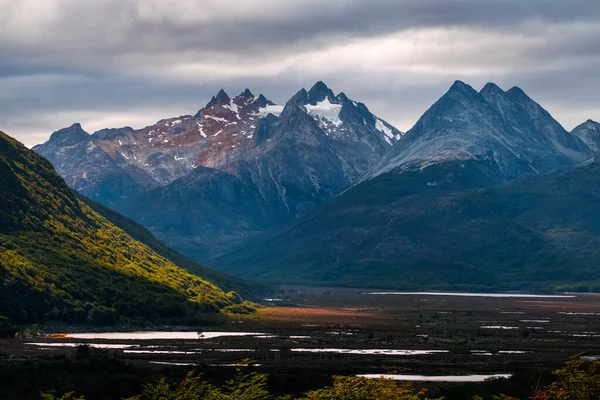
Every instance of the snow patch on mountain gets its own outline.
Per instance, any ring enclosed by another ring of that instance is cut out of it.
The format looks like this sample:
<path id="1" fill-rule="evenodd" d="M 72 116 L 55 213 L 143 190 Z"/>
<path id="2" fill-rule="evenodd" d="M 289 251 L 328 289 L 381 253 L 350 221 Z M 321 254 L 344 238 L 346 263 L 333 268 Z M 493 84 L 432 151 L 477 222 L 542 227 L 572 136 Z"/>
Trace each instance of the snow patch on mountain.
<path id="1" fill-rule="evenodd" d="M 204 118 L 211 119 L 217 122 L 226 123 L 228 122 L 228 120 L 224 118 L 220 117 L 218 117 L 210 115 L 203 115 Z"/>
<path id="2" fill-rule="evenodd" d="M 258 109 L 257 113 L 255 115 L 260 118 L 266 117 L 268 114 L 272 114 L 276 116 L 279 116 L 282 112 L 284 108 L 284 106 L 278 105 L 268 105 L 266 106 Z"/>
<path id="3" fill-rule="evenodd" d="M 385 135 L 384 139 L 391 145 L 393 145 L 396 141 L 400 139 L 402 135 L 400 134 L 394 134 L 393 130 L 383 121 L 381 119 L 377 118 L 376 123 L 376 129 L 381 132 Z"/>
<path id="4" fill-rule="evenodd" d="M 239 114 L 239 110 L 237 105 L 235 104 L 233 100 L 232 99 L 229 103 L 229 104 L 224 105 L 224 107 L 230 110 L 236 114 Z"/>
<path id="5" fill-rule="evenodd" d="M 203 127 L 202 123 L 198 122 L 197 123 L 198 128 L 200 135 L 204 138 L 208 137 L 207 136 L 205 132 L 203 131 Z"/>
<path id="6" fill-rule="evenodd" d="M 315 118 L 320 125 L 328 125 L 329 122 L 337 127 L 340 127 L 343 123 L 339 116 L 340 111 L 342 107 L 340 104 L 331 103 L 329 99 L 325 98 L 323 101 L 319 102 L 314 105 L 309 104 L 305 105 L 308 114 Z"/>

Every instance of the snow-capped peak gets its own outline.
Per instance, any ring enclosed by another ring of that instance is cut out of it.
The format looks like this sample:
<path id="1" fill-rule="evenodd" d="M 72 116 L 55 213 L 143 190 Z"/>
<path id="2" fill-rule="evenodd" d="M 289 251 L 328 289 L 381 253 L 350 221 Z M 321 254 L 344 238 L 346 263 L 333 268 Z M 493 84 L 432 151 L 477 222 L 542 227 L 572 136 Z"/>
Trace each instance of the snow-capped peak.
<path id="1" fill-rule="evenodd" d="M 316 105 L 317 103 L 321 102 L 326 99 L 330 99 L 333 100 L 335 96 L 334 97 L 333 91 L 329 88 L 327 86 L 324 82 L 318 81 L 307 93 L 308 100 L 310 104 Z"/>

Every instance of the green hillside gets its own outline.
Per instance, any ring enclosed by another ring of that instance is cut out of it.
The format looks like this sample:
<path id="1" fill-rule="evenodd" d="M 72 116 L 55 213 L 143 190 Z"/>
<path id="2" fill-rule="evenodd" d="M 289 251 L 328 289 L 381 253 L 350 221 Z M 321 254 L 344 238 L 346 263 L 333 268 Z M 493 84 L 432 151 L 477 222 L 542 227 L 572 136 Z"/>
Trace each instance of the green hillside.
<path id="1" fill-rule="evenodd" d="M 270 293 L 272 289 L 270 286 L 256 282 L 241 279 L 200 265 L 174 250 L 158 239 L 146 228 L 138 223 L 119 213 L 90 199 L 75 192 L 79 199 L 114 225 L 124 231 L 134 239 L 146 245 L 160 255 L 164 257 L 195 275 L 199 276 L 215 284 L 226 291 L 234 290 L 245 298 L 252 298 L 261 297 L 266 293 Z"/>
<path id="2" fill-rule="evenodd" d="M 0 286 L 0 319 L 18 324 L 55 320 L 67 323 L 109 324 L 140 321 L 160 323 L 198 323 L 230 307 L 234 307 L 237 296 L 227 294 L 209 281 L 191 274 L 145 244 L 135 240 L 76 197 L 46 159 L 29 150 L 15 140 L 0 132 Z"/>

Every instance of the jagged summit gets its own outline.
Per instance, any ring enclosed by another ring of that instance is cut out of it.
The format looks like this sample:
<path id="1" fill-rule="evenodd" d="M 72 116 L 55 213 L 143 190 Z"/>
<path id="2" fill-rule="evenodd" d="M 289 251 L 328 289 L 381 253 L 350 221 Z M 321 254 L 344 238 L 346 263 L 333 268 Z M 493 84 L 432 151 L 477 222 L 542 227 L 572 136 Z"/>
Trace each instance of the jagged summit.
<path id="1" fill-rule="evenodd" d="M 262 94 L 260 94 L 254 101 L 252 104 L 254 106 L 261 108 L 263 108 L 269 105 L 275 105 L 275 103 L 274 103 L 268 99 Z"/>
<path id="2" fill-rule="evenodd" d="M 225 89 L 220 89 L 216 97 L 217 102 L 220 104 L 226 104 L 231 101 L 230 97 L 228 95 L 224 90 Z"/>
<path id="3" fill-rule="evenodd" d="M 305 105 L 309 103 L 308 93 L 303 87 L 287 102 L 282 113 L 282 116 L 288 115 L 295 109 L 301 108 Z"/>
<path id="4" fill-rule="evenodd" d="M 460 80 L 455 80 L 451 86 L 448 91 L 448 93 L 457 92 L 471 92 L 476 91 L 470 85 Z"/>
<path id="5" fill-rule="evenodd" d="M 60 143 L 64 145 L 75 144 L 79 142 L 89 140 L 89 135 L 82 127 L 80 123 L 75 123 L 70 126 L 59 130 L 54 132 L 50 137 L 50 142 L 56 143 Z"/>
<path id="6" fill-rule="evenodd" d="M 314 84 L 312 88 L 308 92 L 308 98 L 309 104 L 314 105 L 327 99 L 331 102 L 331 101 L 335 101 L 335 96 L 332 90 L 328 88 L 326 84 L 322 81 L 318 81 L 318 82 Z"/>
<path id="7" fill-rule="evenodd" d="M 596 158 L 598 158 L 598 154 L 600 150 L 600 123 L 590 119 L 587 120 L 587 121 L 577 126 L 571 133 L 576 136 L 590 148 L 596 154 Z"/>
<path id="8" fill-rule="evenodd" d="M 511 113 L 510 109 L 514 109 L 515 105 L 509 94 L 493 83 L 487 83 L 482 89 L 479 93 L 482 97 L 494 107 L 502 114 Z"/>
<path id="9" fill-rule="evenodd" d="M 481 89 L 480 94 L 484 95 L 484 96 L 488 94 L 503 94 L 506 92 L 505 91 L 501 89 L 498 85 L 492 82 L 489 82 Z"/>
<path id="10" fill-rule="evenodd" d="M 519 99 L 528 101 L 532 101 L 532 99 L 526 94 L 524 90 L 517 86 L 513 86 L 508 90 L 506 92 L 507 95 L 511 96 L 516 99 Z"/>
<path id="11" fill-rule="evenodd" d="M 344 92 L 340 92 L 337 96 L 337 99 L 342 103 L 347 102 L 351 102 L 351 101 Z"/>
<path id="12" fill-rule="evenodd" d="M 252 92 L 247 88 L 237 97 L 251 98 L 255 97 L 254 96 Z"/>
<path id="13" fill-rule="evenodd" d="M 435 110 L 435 113 L 439 115 L 442 113 L 452 113 L 456 107 L 463 107 L 463 105 L 470 103 L 476 103 L 480 104 L 484 102 L 483 95 L 481 94 L 471 86 L 457 79 L 450 87 L 447 91 L 425 114 L 431 114 L 431 110 Z"/>
<path id="14" fill-rule="evenodd" d="M 225 89 L 220 89 L 216 96 L 213 96 L 210 101 L 209 101 L 205 107 L 206 109 L 215 107 L 216 106 L 222 106 L 230 103 L 231 99 L 228 94 L 223 90 Z"/>

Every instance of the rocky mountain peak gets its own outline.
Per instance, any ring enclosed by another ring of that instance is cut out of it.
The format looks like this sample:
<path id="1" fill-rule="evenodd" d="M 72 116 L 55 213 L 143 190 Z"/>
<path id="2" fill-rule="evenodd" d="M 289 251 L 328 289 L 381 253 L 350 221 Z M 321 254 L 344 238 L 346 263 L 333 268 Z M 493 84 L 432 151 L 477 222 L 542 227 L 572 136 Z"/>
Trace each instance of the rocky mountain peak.
<path id="1" fill-rule="evenodd" d="M 269 105 L 275 105 L 272 101 L 268 100 L 263 94 L 260 94 L 254 101 L 252 104 L 252 105 L 257 107 L 259 108 L 263 108 Z"/>
<path id="2" fill-rule="evenodd" d="M 497 111 L 504 115 L 510 116 L 514 111 L 515 106 L 514 101 L 508 94 L 494 83 L 487 83 L 479 93 L 486 100 L 493 106 L 495 107 Z"/>
<path id="3" fill-rule="evenodd" d="M 249 98 L 253 98 L 254 96 L 252 92 L 247 88 L 237 97 Z"/>
<path id="4" fill-rule="evenodd" d="M 333 102 L 335 98 L 334 94 L 331 89 L 329 89 L 325 83 L 321 81 L 316 82 L 308 92 L 308 102 L 313 105 L 328 99 Z"/>
<path id="5" fill-rule="evenodd" d="M 222 106 L 230 103 L 231 99 L 228 94 L 223 90 L 225 89 L 221 89 L 216 96 L 213 96 L 210 101 L 209 101 L 205 107 L 206 109 L 215 107 L 216 106 Z"/>
<path id="6" fill-rule="evenodd" d="M 600 150 L 600 123 L 589 119 L 587 121 L 577 126 L 571 133 L 576 136 L 590 148 L 596 155 L 596 160 L 598 160 L 600 156 L 598 154 Z"/>
<path id="7" fill-rule="evenodd" d="M 90 140 L 90 135 L 81 127 L 80 123 L 75 123 L 68 127 L 64 128 L 54 132 L 50 137 L 49 142 L 66 146 L 73 145 Z"/>
<path id="8" fill-rule="evenodd" d="M 375 126 L 377 121 L 375 117 L 368 109 L 365 104 L 358 102 L 351 101 L 343 92 L 336 97 L 342 106 L 339 115 L 340 119 L 344 122 L 352 124 L 363 124 L 365 123 L 372 126 Z"/>
<path id="9" fill-rule="evenodd" d="M 487 103 L 482 95 L 466 83 L 457 80 L 453 84 L 443 96 L 431 107 L 425 113 L 417 123 L 423 122 L 432 119 L 438 120 L 442 124 L 453 121 L 461 117 L 466 110 L 469 113 L 479 113 L 481 107 L 485 107 Z"/>
<path id="10" fill-rule="evenodd" d="M 536 108 L 542 108 L 536 102 L 523 91 L 520 87 L 514 86 L 505 93 L 512 101 L 520 103 L 523 105 L 536 106 Z"/>
<path id="11" fill-rule="evenodd" d="M 351 102 L 351 101 L 344 92 L 340 92 L 337 97 L 338 101 L 340 101 L 341 104 L 344 104 L 346 102 Z"/>
<path id="12" fill-rule="evenodd" d="M 230 102 L 231 100 L 227 93 L 223 90 L 225 89 L 220 89 L 220 90 L 217 95 L 216 98 L 218 104 L 226 104 Z"/>
<path id="13" fill-rule="evenodd" d="M 306 113 L 303 106 L 309 104 L 309 100 L 307 91 L 303 87 L 287 102 L 281 115 L 282 118 L 298 113 L 299 110 L 304 114 Z"/>
<path id="14" fill-rule="evenodd" d="M 453 110 L 455 105 L 461 107 L 465 104 L 477 104 L 485 102 L 484 97 L 471 86 L 457 79 L 448 90 L 438 101 L 433 109 L 437 112 L 444 111 Z M 430 109 L 427 113 L 429 113 Z"/>
<path id="15" fill-rule="evenodd" d="M 448 93 L 465 93 L 472 94 L 472 92 L 476 92 L 471 86 L 462 81 L 458 80 L 456 80 L 451 86 L 448 91 Z"/>
<path id="16" fill-rule="evenodd" d="M 489 95 L 493 95 L 492 96 L 496 95 L 505 94 L 504 90 L 503 90 L 497 85 L 495 83 L 489 82 L 484 86 L 480 92 L 480 94 L 484 95 L 485 98 Z"/>

